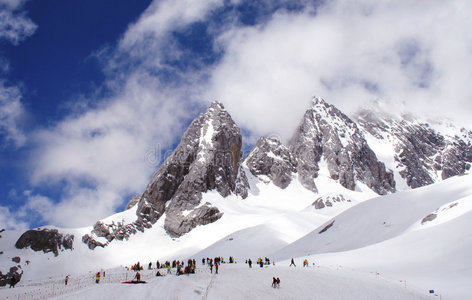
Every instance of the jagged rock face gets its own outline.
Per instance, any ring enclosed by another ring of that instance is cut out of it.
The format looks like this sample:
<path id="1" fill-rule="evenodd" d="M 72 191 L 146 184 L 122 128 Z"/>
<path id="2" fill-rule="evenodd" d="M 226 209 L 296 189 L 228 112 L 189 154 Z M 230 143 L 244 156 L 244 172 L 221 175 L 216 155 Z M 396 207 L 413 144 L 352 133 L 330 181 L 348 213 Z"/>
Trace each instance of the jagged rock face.
<path id="1" fill-rule="evenodd" d="M 32 230 L 29 230 L 22 234 L 14 246 L 18 249 L 23 249 L 29 247 L 35 251 L 43 251 L 44 253 L 53 252 L 55 256 L 59 256 L 59 249 L 68 249 L 72 250 L 73 246 L 74 235 L 71 235 L 59 233 L 57 229 L 36 229 Z"/>
<path id="2" fill-rule="evenodd" d="M 14 279 L 17 284 L 20 281 L 23 274 L 23 271 L 19 272 L 19 267 L 15 266 L 14 266 L 9 269 L 11 270 L 5 274 L 4 275 L 1 271 L 0 274 L 0 287 L 6 286 L 6 285 L 11 283 L 12 279 Z"/>
<path id="3" fill-rule="evenodd" d="M 316 193 L 318 192 L 314 180 L 317 176 L 319 169 L 318 163 L 320 162 L 322 152 L 321 139 L 320 135 L 317 135 L 314 129 L 317 127 L 314 121 L 312 110 L 307 110 L 304 116 L 301 123 L 295 133 L 290 142 L 290 149 L 294 156 L 298 162 L 297 172 L 300 183 L 306 188 Z"/>
<path id="4" fill-rule="evenodd" d="M 467 132 L 464 128 L 459 135 L 455 136 L 447 145 L 441 156 L 441 170 L 442 168 L 441 178 L 444 179 L 461 174 L 463 174 L 470 169 L 472 161 L 472 132 Z"/>
<path id="5" fill-rule="evenodd" d="M 215 189 L 223 198 L 233 193 L 245 198 L 248 194 L 249 183 L 241 167 L 242 153 L 242 138 L 239 129 L 221 103 L 214 102 L 207 110 L 192 122 L 184 134 L 179 144 L 171 156 L 167 158 L 153 176 L 142 196 L 133 198 L 128 205 L 127 209 L 137 204 L 137 221 L 130 224 L 104 224 L 97 221 L 91 235 L 85 235 L 82 240 L 92 249 L 98 246 L 104 247 L 114 239 L 127 239 L 132 234 L 150 227 L 160 218 L 165 215 L 164 227 L 171 236 L 181 236 L 199 225 L 203 225 L 216 221 L 223 215 L 218 209 L 207 204 L 199 206 L 204 192 Z M 103 243 L 95 240 L 94 236 L 106 238 L 107 242 Z"/>
<path id="6" fill-rule="evenodd" d="M 248 183 L 240 167 L 242 159 L 242 139 L 239 128 L 234 122 L 231 117 L 220 103 L 214 102 L 206 112 L 199 117 L 190 125 L 176 150 L 165 165 L 170 165 L 174 163 L 174 155 L 182 152 L 189 167 L 183 172 L 183 176 L 174 178 L 179 184 L 171 199 L 151 199 L 154 191 L 153 186 L 159 185 L 158 181 L 166 179 L 159 176 L 155 176 L 144 193 L 141 201 L 154 204 L 154 207 L 161 209 L 165 206 L 166 218 L 164 226 L 167 232 L 174 236 L 180 236 L 197 226 L 214 222 L 222 216 L 218 209 L 207 205 L 197 208 L 201 201 L 203 193 L 209 190 L 215 190 L 224 197 L 236 192 L 243 196 L 247 196 Z M 184 217 L 182 211 L 193 211 Z"/>
<path id="7" fill-rule="evenodd" d="M 332 206 L 336 204 L 335 203 L 347 202 L 351 202 L 352 201 L 344 196 L 345 195 L 340 194 L 338 195 L 329 195 L 324 197 L 320 197 L 316 200 L 314 201 L 312 205 L 317 209 L 322 209 L 326 207 L 334 207 Z"/>
<path id="8" fill-rule="evenodd" d="M 204 205 L 196 208 L 192 210 L 189 214 L 179 211 L 169 214 L 166 218 L 165 223 L 165 227 L 168 233 L 173 236 L 180 236 L 185 233 L 188 232 L 194 228 L 199 225 L 205 225 L 216 221 L 224 215 L 216 207 L 212 207 L 209 202 Z"/>
<path id="9" fill-rule="evenodd" d="M 126 211 L 127 210 L 133 207 L 138 203 L 141 198 L 141 196 L 133 196 L 130 200 L 126 207 Z"/>
<path id="10" fill-rule="evenodd" d="M 263 137 L 259 139 L 254 148 L 245 160 L 247 166 L 253 175 L 257 176 L 262 175 L 266 175 L 271 179 L 273 183 L 283 189 L 285 189 L 291 182 L 292 176 L 297 170 L 297 162 L 288 148 L 275 139 L 267 138 Z"/>
<path id="11" fill-rule="evenodd" d="M 431 184 L 441 179 L 445 179 L 457 175 L 462 174 L 468 170 L 472 161 L 472 156 L 471 133 L 463 129 L 460 133 L 453 136 L 448 136 L 434 130 L 431 126 L 426 123 L 422 123 L 411 116 L 404 116 L 400 119 L 385 113 L 377 112 L 370 110 L 361 110 L 356 115 L 356 119 L 361 128 L 377 139 L 386 143 L 392 146 L 395 152 L 394 159 L 400 175 L 406 182 L 409 187 L 415 188 Z"/>
<path id="12" fill-rule="evenodd" d="M 331 178 L 337 181 L 347 189 L 354 190 L 358 179 L 380 195 L 395 191 L 395 183 L 392 172 L 386 170 L 385 165 L 378 161 L 375 154 L 368 145 L 362 133 L 354 122 L 335 107 L 326 103 L 320 98 L 315 98 L 310 109 L 306 113 L 290 142 L 290 148 L 298 163 L 298 171 L 300 182 L 307 188 L 316 192 L 314 180 L 318 175 L 322 159 L 326 164 Z"/>

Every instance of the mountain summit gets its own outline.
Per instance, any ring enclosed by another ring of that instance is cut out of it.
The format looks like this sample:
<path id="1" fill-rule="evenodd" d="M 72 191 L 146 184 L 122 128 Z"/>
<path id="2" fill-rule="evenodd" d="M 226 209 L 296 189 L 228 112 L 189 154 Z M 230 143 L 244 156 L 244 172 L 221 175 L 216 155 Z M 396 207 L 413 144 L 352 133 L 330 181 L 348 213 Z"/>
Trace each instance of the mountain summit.
<path id="1" fill-rule="evenodd" d="M 452 179 L 447 183 L 435 185 L 415 192 L 410 189 L 437 182 L 455 175 L 463 174 L 470 169 L 472 161 L 472 131 L 443 128 L 419 121 L 413 117 L 392 117 L 374 110 L 363 110 L 351 118 L 320 98 L 314 98 L 287 146 L 275 138 L 261 137 L 243 162 L 241 132 L 221 103 L 215 101 L 189 125 L 176 149 L 155 172 L 142 195 L 133 197 L 124 211 L 97 222 L 88 228 L 62 229 L 51 227 L 33 229 L 23 233 L 1 233 L 2 245 L 0 283 L 16 278 L 21 279 L 24 270 L 26 277 L 47 272 L 52 261 L 63 270 L 69 270 L 71 263 L 85 272 L 104 264 L 111 266 L 133 262 L 138 258 L 150 261 L 160 258 L 169 259 L 177 256 L 210 257 L 218 255 L 237 255 L 241 258 L 272 254 L 297 240 L 308 243 L 306 247 L 296 243 L 282 258 L 293 257 L 293 253 L 318 253 L 340 249 L 339 245 L 356 245 L 352 241 L 367 241 L 358 247 L 375 244 L 394 237 L 393 233 L 404 233 L 405 229 L 424 228 L 430 224 L 436 228 L 443 228 L 442 222 L 464 215 L 470 210 L 469 176 Z M 443 232 L 457 232 L 457 239 L 462 241 L 464 235 L 459 228 L 467 228 L 468 223 L 457 223 L 457 228 Z M 397 190 L 411 190 L 395 196 Z M 436 239 L 428 239 L 432 248 Z M 106 248 L 92 252 L 97 247 Z M 455 238 L 450 245 L 457 245 Z M 82 237 L 79 243 L 74 237 Z"/>
<path id="2" fill-rule="evenodd" d="M 211 223 L 223 216 L 217 209 L 206 204 L 200 205 L 203 193 L 210 190 L 216 190 L 221 196 L 225 197 L 233 193 L 246 197 L 248 184 L 244 173 L 239 172 L 242 159 L 242 139 L 239 128 L 220 102 L 213 102 L 207 111 L 193 121 L 185 132 L 179 144 L 173 153 L 161 166 L 153 176 L 142 196 L 138 203 L 137 215 L 143 222 L 153 224 L 166 212 L 165 228 L 168 233 L 175 236 L 179 236 L 199 225 Z"/>
<path id="3" fill-rule="evenodd" d="M 363 182 L 374 191 L 381 195 L 395 191 L 395 183 L 392 172 L 387 170 L 384 164 L 378 160 L 375 154 L 369 146 L 357 124 L 335 107 L 326 103 L 322 98 L 316 97 L 312 101 L 312 105 L 306 112 L 290 142 L 290 149 L 298 161 L 298 172 L 300 182 L 307 188 L 315 192 L 317 191 L 314 179 L 318 177 L 321 165 L 326 165 L 331 178 L 337 181 L 347 189 L 354 190 L 357 181 Z"/>

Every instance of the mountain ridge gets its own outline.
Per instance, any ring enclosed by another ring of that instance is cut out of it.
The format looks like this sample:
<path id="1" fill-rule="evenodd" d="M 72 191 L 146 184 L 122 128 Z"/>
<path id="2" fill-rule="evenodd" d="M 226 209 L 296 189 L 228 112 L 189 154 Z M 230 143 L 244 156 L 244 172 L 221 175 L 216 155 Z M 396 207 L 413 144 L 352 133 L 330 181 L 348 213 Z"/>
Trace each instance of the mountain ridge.
<path id="1" fill-rule="evenodd" d="M 255 227 L 274 239 L 274 247 L 284 247 L 346 210 L 374 197 L 428 185 L 464 173 L 471 168 L 470 143 L 472 132 L 464 130 L 453 136 L 443 134 L 411 117 L 404 120 L 388 121 L 388 117 L 377 112 L 365 111 L 351 118 L 320 98 L 314 98 L 287 146 L 273 138 L 261 137 L 247 157 L 243 161 L 241 131 L 220 102 L 214 102 L 189 125 L 176 149 L 156 171 L 142 195 L 132 198 L 125 211 L 96 222 L 92 227 L 71 230 L 51 228 L 43 235 L 59 241 L 61 236 L 76 236 L 72 245 L 58 252 L 59 257 L 79 255 L 100 257 L 106 253 L 116 253 L 117 249 L 132 249 L 136 244 L 156 247 L 163 255 L 172 256 L 193 251 L 184 247 L 188 243 L 196 245 L 195 253 L 233 232 L 240 231 L 242 236 L 251 232 L 248 228 Z M 131 253 L 123 253 L 118 256 L 127 261 Z M 293 232 L 279 236 L 284 228 Z M 434 168 L 437 156 L 441 168 Z M 199 238 L 208 242 L 195 242 Z M 294 217 L 298 220 L 290 220 L 288 216 Z M 253 211 L 264 212 L 264 216 Z M 54 252 L 53 248 L 43 252 Z"/>

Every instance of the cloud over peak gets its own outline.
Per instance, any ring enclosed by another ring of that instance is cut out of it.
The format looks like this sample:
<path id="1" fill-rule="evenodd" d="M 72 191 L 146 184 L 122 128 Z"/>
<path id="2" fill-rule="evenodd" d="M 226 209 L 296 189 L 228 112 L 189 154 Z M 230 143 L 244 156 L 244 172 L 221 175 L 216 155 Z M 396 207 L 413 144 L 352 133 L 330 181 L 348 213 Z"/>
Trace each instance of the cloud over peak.
<path id="1" fill-rule="evenodd" d="M 295 9 L 290 1 L 279 1 L 271 7 L 264 1 L 166 1 L 153 2 L 137 21 L 130 25 L 119 41 L 101 56 L 111 97 L 97 100 L 98 106 L 67 117 L 53 126 L 36 130 L 32 135 L 36 147 L 31 157 L 34 164 L 31 179 L 33 188 L 46 183 L 53 185 L 63 184 L 58 200 L 34 192 L 26 206 L 42 215 L 37 203 L 54 203 L 54 214 L 42 217 L 49 222 L 65 226 L 87 225 L 114 212 L 129 194 L 141 192 L 160 159 L 152 159 L 154 166 L 149 166 L 149 151 L 160 157 L 159 153 L 171 149 L 190 120 L 213 99 L 220 99 L 250 141 L 261 135 L 277 135 L 287 142 L 314 96 L 320 96 L 344 111 L 354 111 L 368 101 L 381 98 L 392 107 L 399 103 L 405 104 L 406 109 L 421 115 L 440 112 L 469 123 L 472 71 L 472 44 L 470 36 L 472 4 L 466 1 L 384 1 L 368 0 L 356 1 L 338 0 L 319 3 L 315 1 L 298 1 Z M 90 206 L 97 208 L 92 212 L 85 210 Z"/>

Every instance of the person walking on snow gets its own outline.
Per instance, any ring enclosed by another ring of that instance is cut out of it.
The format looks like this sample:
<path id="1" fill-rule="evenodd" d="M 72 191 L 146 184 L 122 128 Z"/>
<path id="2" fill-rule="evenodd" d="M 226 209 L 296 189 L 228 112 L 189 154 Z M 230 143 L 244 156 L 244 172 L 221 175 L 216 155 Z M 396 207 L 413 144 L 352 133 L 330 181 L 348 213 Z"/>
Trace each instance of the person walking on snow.
<path id="1" fill-rule="evenodd" d="M 288 266 L 291 267 L 292 265 L 296 267 L 295 262 L 294 264 L 294 260 L 295 259 L 291 258 L 291 264 Z"/>
<path id="2" fill-rule="evenodd" d="M 98 284 L 100 281 L 100 272 L 97 272 L 96 275 L 96 283 Z"/>
<path id="3" fill-rule="evenodd" d="M 69 276 L 68 274 L 65 278 L 65 286 L 67 286 L 69 278 Z"/>
<path id="4" fill-rule="evenodd" d="M 215 274 L 218 274 L 218 268 L 219 268 L 217 263 L 216 265 L 215 263 Z"/>

